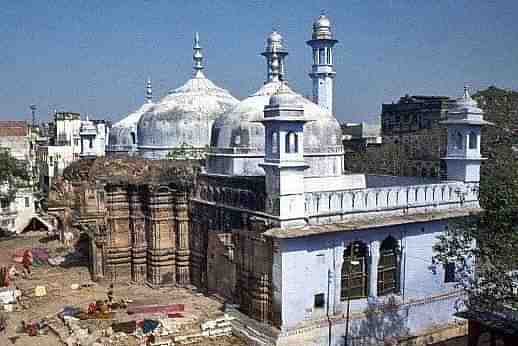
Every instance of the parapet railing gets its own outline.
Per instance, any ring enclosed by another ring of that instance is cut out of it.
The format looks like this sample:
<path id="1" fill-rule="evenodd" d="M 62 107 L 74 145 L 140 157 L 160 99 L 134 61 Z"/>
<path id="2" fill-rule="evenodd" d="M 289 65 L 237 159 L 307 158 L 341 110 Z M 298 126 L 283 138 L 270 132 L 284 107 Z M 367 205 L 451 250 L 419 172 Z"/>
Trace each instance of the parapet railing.
<path id="1" fill-rule="evenodd" d="M 307 217 L 319 216 L 333 214 L 342 214 L 358 212 L 378 211 L 419 207 L 435 206 L 453 204 L 461 204 L 465 202 L 474 202 L 478 201 L 478 195 L 479 187 L 478 183 L 449 182 L 429 184 L 385 187 L 323 192 L 313 192 L 305 193 L 305 213 Z"/>

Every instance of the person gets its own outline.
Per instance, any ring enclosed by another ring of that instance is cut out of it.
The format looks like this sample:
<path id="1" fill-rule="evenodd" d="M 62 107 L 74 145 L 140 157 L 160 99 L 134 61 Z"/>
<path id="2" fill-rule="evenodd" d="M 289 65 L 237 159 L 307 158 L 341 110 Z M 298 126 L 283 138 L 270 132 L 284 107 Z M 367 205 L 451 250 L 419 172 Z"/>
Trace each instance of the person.
<path id="1" fill-rule="evenodd" d="M 114 286 L 112 282 L 109 286 L 108 292 L 107 293 L 108 301 L 108 305 L 111 309 L 112 303 L 113 305 L 114 291 Z"/>
<path id="2" fill-rule="evenodd" d="M 4 314 L 0 313 L 0 332 L 1 334 L 5 334 L 6 333 L 7 325 L 7 318 Z"/>
<path id="3" fill-rule="evenodd" d="M 26 276 L 30 276 L 31 274 L 31 267 L 33 263 L 33 258 L 31 250 L 26 249 L 23 255 L 22 264 L 24 268 L 24 272 Z"/>

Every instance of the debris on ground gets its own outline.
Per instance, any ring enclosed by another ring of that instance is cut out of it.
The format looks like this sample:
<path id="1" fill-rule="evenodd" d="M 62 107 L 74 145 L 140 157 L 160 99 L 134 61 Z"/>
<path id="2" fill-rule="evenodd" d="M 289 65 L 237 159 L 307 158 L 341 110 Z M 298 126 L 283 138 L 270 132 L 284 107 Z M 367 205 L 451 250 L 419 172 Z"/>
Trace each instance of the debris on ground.
<path id="1" fill-rule="evenodd" d="M 242 340 L 233 335 L 228 318 L 222 312 L 224 306 L 222 302 L 186 288 L 173 287 L 158 289 L 132 283 L 114 285 L 92 282 L 89 273 L 87 255 L 72 248 L 64 248 L 56 239 L 43 244 L 36 237 L 22 237 L 0 241 L 0 267 L 9 268 L 10 287 L 0 288 L 0 332 L 5 332 L 5 340 L 19 346 L 29 345 L 48 346 L 62 345 L 115 346 L 150 346 L 167 345 L 174 346 L 192 344 L 211 346 L 246 345 Z M 25 276 L 17 274 L 24 266 L 24 257 L 31 273 Z"/>

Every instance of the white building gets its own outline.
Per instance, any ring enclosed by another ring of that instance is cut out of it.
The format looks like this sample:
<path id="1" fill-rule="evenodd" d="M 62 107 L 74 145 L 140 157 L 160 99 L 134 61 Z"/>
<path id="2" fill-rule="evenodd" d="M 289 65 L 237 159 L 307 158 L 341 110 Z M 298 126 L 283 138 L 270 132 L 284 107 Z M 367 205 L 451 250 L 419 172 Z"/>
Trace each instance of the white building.
<path id="1" fill-rule="evenodd" d="M 80 134 L 81 145 L 81 149 L 80 158 L 92 158 L 105 156 L 107 143 L 109 137 L 108 134 L 109 129 L 106 125 L 105 120 L 89 120 L 88 115 L 85 121 L 81 121 Z"/>
<path id="2" fill-rule="evenodd" d="M 22 121 L 0 121 L 0 150 L 6 150 L 11 156 L 25 164 L 28 177 L 28 181 L 16 181 L 18 180 L 0 182 L 0 229 L 12 233 L 19 233 L 29 223 L 32 218 L 36 216 L 36 206 L 34 192 L 34 179 L 33 175 L 34 155 L 31 130 L 27 123 Z"/>
<path id="3" fill-rule="evenodd" d="M 479 212 L 480 127 L 485 124 L 482 113 L 467 91 L 457 102 L 457 107 L 445 123 L 450 133 L 446 180 L 344 173 L 340 127 L 332 112 L 332 83 L 334 76 L 331 56 L 333 44 L 330 21 L 321 15 L 313 25 L 313 39 L 324 41 L 310 44 L 318 53 L 317 71 L 311 74 L 313 81 L 317 80 L 315 103 L 294 92 L 287 84 L 283 75 L 286 54 L 281 35 L 275 32 L 268 37 L 265 57 L 267 61 L 266 83 L 256 92 L 216 119 L 212 129 L 206 172 L 198 176 L 191 204 L 190 239 L 193 283 L 222 296 L 237 306 L 239 311 L 228 310 L 237 317 L 235 329 L 258 344 L 273 345 L 343 345 L 345 337 L 350 344 L 371 345 L 391 316 L 398 321 L 386 335 L 420 335 L 455 323 L 455 305 L 463 297 L 455 283 L 455 264 L 439 268 L 433 261 L 433 247 L 453 219 L 471 217 Z M 393 298 L 396 303 L 394 310 L 371 321 L 364 311 L 370 305 L 379 306 Z"/>

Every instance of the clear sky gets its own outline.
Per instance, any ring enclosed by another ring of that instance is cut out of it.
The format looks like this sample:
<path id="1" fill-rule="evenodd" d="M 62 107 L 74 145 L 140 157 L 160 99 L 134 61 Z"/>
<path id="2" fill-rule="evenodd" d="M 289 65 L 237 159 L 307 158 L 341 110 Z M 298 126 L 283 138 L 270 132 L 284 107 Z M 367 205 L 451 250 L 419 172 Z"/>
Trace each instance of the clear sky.
<path id="1" fill-rule="evenodd" d="M 340 41 L 335 50 L 336 79 L 335 90 L 335 114 L 340 121 L 357 121 L 374 119 L 380 113 L 381 103 L 393 102 L 406 93 L 459 96 L 465 81 L 477 90 L 493 85 L 500 87 L 518 89 L 518 0 L 291 0 L 263 1 L 241 0 L 146 0 L 61 0 L 3 0 L 0 9 L 0 119 L 30 119 L 29 104 L 37 104 L 39 118 L 46 119 L 53 110 L 87 113 L 95 118 L 118 119 L 143 103 L 146 76 L 152 77 L 155 98 L 184 83 L 191 76 L 193 32 L 198 31 L 204 50 L 206 75 L 218 85 L 227 89 L 236 97 L 243 98 L 255 91 L 264 82 L 265 64 L 260 55 L 268 33 L 275 27 L 284 37 L 290 53 L 287 61 L 288 77 L 291 86 L 301 94 L 310 95 L 311 82 L 307 74 L 310 67 L 310 49 L 304 42 L 310 38 L 312 22 L 323 9 L 332 21 L 336 38 Z"/>

